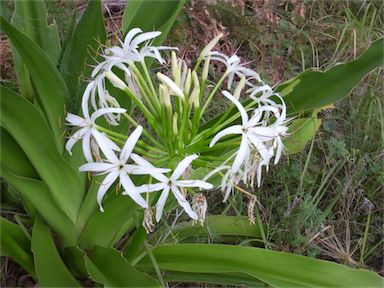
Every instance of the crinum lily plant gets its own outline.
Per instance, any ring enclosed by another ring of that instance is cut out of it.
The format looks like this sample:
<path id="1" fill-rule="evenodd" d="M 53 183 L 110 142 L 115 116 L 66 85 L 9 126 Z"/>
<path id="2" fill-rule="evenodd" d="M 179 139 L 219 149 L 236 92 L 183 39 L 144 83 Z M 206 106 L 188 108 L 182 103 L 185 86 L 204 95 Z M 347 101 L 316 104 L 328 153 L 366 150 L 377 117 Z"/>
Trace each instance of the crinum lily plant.
<path id="1" fill-rule="evenodd" d="M 143 224 L 147 231 L 152 231 L 152 205 L 156 208 L 156 222 L 160 221 L 170 193 L 191 219 L 203 223 L 207 208 L 207 202 L 201 190 L 209 190 L 216 187 L 208 181 L 213 177 L 221 177 L 219 187 L 224 193 L 224 201 L 241 185 L 253 185 L 256 177 L 257 186 L 261 185 L 262 170 L 268 170 L 271 161 L 277 164 L 284 150 L 283 139 L 287 134 L 286 106 L 283 99 L 261 80 L 259 74 L 244 66 L 237 55 L 228 56 L 213 50 L 222 35 L 214 38 L 201 52 L 193 69 L 188 67 L 185 61 L 176 57 L 177 47 L 151 46 L 153 39 L 161 34 L 160 32 L 144 32 L 137 28 L 129 31 L 120 46 L 105 48 L 101 61 L 93 70 L 92 77 L 82 97 L 82 116 L 67 113 L 66 121 L 76 129 L 65 146 L 69 154 L 76 142 L 81 140 L 84 157 L 87 162 L 80 167 L 80 171 L 87 171 L 104 177 L 98 189 L 97 199 L 101 212 L 106 194 L 116 181 L 119 190 L 145 209 Z M 209 107 L 215 95 L 222 95 L 229 105 L 228 110 L 218 119 L 211 119 Z M 149 58 L 158 64 L 156 77 L 151 77 L 148 67 Z M 224 71 L 220 77 L 212 77 L 215 63 L 224 64 Z M 119 93 L 130 100 L 129 107 L 123 107 L 113 93 Z M 193 176 L 195 168 L 204 168 L 207 173 L 202 177 Z M 130 127 L 124 131 L 114 128 L 121 126 L 122 121 Z M 170 60 L 166 61 L 163 56 L 170 51 Z M 247 99 L 246 105 L 241 104 L 240 97 Z"/>

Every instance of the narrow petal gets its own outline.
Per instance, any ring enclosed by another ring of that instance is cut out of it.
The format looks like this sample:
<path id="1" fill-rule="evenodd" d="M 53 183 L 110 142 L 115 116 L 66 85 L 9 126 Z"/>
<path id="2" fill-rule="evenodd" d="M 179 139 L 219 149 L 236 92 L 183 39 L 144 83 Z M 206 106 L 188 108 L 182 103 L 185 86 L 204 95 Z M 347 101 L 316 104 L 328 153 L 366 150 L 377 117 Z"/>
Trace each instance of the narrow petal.
<path id="1" fill-rule="evenodd" d="M 158 37 L 162 33 L 159 31 L 155 31 L 151 32 L 147 32 L 137 36 L 133 39 L 131 43 L 131 47 L 136 47 L 140 44 L 148 40 Z"/>
<path id="2" fill-rule="evenodd" d="M 253 113 L 253 115 L 246 125 L 248 128 L 253 127 L 259 123 L 263 114 L 263 112 L 268 111 L 270 111 L 276 114 L 277 113 L 279 113 L 279 109 L 275 107 L 269 106 L 262 106 L 260 107 L 255 109 Z"/>
<path id="3" fill-rule="evenodd" d="M 221 138 L 228 135 L 237 134 L 241 134 L 243 133 L 242 126 L 240 125 L 233 125 L 235 126 L 231 126 L 224 129 L 219 132 L 214 136 L 209 145 L 209 147 L 213 147 Z"/>
<path id="4" fill-rule="evenodd" d="M 164 208 L 165 205 L 167 200 L 170 188 L 168 185 L 167 187 L 165 187 L 158 200 L 156 206 L 156 221 L 159 222 L 161 218 Z"/>
<path id="5" fill-rule="evenodd" d="M 110 172 L 110 170 L 114 168 L 114 165 L 110 163 L 90 162 L 92 163 L 86 163 L 79 167 L 79 171 L 82 172 L 88 171 L 93 172 Z"/>
<path id="6" fill-rule="evenodd" d="M 138 28 L 134 28 L 130 30 L 127 34 L 124 40 L 124 47 L 124 48 L 128 48 L 126 47 L 125 46 L 130 45 L 131 45 L 132 39 L 138 34 L 142 32 L 142 30 Z"/>
<path id="7" fill-rule="evenodd" d="M 112 148 L 109 144 L 111 143 L 107 140 L 104 139 L 106 138 L 105 134 L 100 133 L 97 129 L 92 129 L 92 135 L 96 141 L 100 148 L 103 153 L 111 163 L 115 163 L 119 162 L 119 160 L 115 154 Z"/>
<path id="8" fill-rule="evenodd" d="M 180 206 L 184 208 L 184 210 L 192 219 L 197 220 L 197 218 L 198 218 L 196 214 L 192 209 L 189 203 L 185 198 L 177 187 L 178 186 L 172 185 L 171 189 L 174 195 Z"/>
<path id="9" fill-rule="evenodd" d="M 97 118 L 105 114 L 116 113 L 125 113 L 126 111 L 126 109 L 120 108 L 102 108 L 97 110 L 92 114 L 91 119 L 91 121 L 94 123 Z"/>
<path id="10" fill-rule="evenodd" d="M 156 168 L 149 162 L 142 157 L 135 153 L 131 153 L 130 157 L 136 164 L 147 167 L 152 168 Z M 154 171 L 149 174 L 156 179 L 161 182 L 167 182 L 168 180 L 168 178 L 161 173 L 167 173 L 171 171 L 170 169 L 164 168 L 158 168 L 156 169 L 160 169 L 164 172 L 156 172 Z"/>
<path id="11" fill-rule="evenodd" d="M 182 187 L 197 187 L 203 189 L 210 190 L 208 189 L 213 189 L 214 186 L 212 184 L 205 181 L 199 180 L 178 180 L 174 182 L 175 184 L 176 185 Z"/>
<path id="12" fill-rule="evenodd" d="M 260 163 L 257 168 L 257 184 L 259 188 L 261 184 L 262 170 L 262 165 L 263 167 L 262 163 Z"/>
<path id="13" fill-rule="evenodd" d="M 172 92 L 172 94 L 177 96 L 184 100 L 185 97 L 183 92 L 179 86 L 172 80 L 167 76 L 159 72 L 157 74 L 158 79 L 164 84 L 169 87 Z"/>
<path id="14" fill-rule="evenodd" d="M 277 148 L 276 155 L 274 161 L 274 165 L 276 165 L 279 161 L 280 158 L 282 154 L 283 148 L 284 150 L 284 145 L 280 137 L 279 137 L 276 139 L 277 143 Z"/>
<path id="15" fill-rule="evenodd" d="M 66 118 L 65 118 L 68 124 L 69 125 L 74 126 L 83 127 L 87 125 L 88 125 L 87 120 L 77 115 L 71 113 L 67 113 Z"/>
<path id="16" fill-rule="evenodd" d="M 82 128 L 73 134 L 68 140 L 65 146 L 66 149 L 71 156 L 72 154 L 71 152 L 72 148 L 77 141 L 83 138 L 86 133 L 88 132 L 88 128 Z"/>
<path id="17" fill-rule="evenodd" d="M 249 143 L 247 137 L 244 135 L 241 142 L 240 147 L 238 151 L 235 159 L 231 168 L 233 173 L 235 173 L 239 170 L 245 159 L 246 159 L 250 152 Z"/>
<path id="18" fill-rule="evenodd" d="M 157 183 L 153 184 L 144 184 L 137 187 L 136 186 L 136 190 L 139 192 L 137 193 L 148 193 L 158 191 L 165 189 L 169 185 L 166 183 Z"/>
<path id="19" fill-rule="evenodd" d="M 82 97 L 82 112 L 86 119 L 90 117 L 89 113 L 88 104 L 89 97 L 94 86 L 94 82 L 90 82 L 87 86 Z"/>
<path id="20" fill-rule="evenodd" d="M 247 113 L 245 109 L 239 101 L 235 98 L 227 91 L 223 91 L 222 94 L 231 101 L 235 104 L 239 111 L 241 116 L 243 125 L 248 122 L 249 118 Z"/>
<path id="21" fill-rule="evenodd" d="M 142 133 L 143 128 L 141 127 L 143 126 L 138 126 L 131 134 L 128 138 L 122 150 L 121 149 L 120 160 L 124 163 L 126 163 L 128 160 L 136 144 Z"/>
<path id="22" fill-rule="evenodd" d="M 269 162 L 271 155 L 269 151 L 265 145 L 254 135 L 253 135 L 250 133 L 248 133 L 247 136 L 251 142 L 255 147 L 258 151 L 262 157 L 264 161 Z"/>
<path id="23" fill-rule="evenodd" d="M 164 173 L 164 171 L 168 172 L 170 170 L 168 169 L 164 169 L 153 167 L 149 167 L 140 165 L 126 164 L 125 166 L 124 164 L 124 169 L 128 174 L 137 175 L 146 175 L 159 174 Z"/>
<path id="24" fill-rule="evenodd" d="M 198 158 L 198 155 L 194 154 L 186 157 L 181 161 L 179 163 L 172 174 L 170 178 L 170 180 L 175 181 L 180 177 L 191 163 L 193 161 Z"/>
<path id="25" fill-rule="evenodd" d="M 104 210 L 101 204 L 104 196 L 108 190 L 113 184 L 116 180 L 119 175 L 119 172 L 116 170 L 114 170 L 106 176 L 102 182 L 99 188 L 97 195 L 97 203 L 99 204 L 101 213 L 102 212 L 104 212 Z"/>
<path id="26" fill-rule="evenodd" d="M 121 194 L 130 196 L 135 202 L 143 208 L 148 208 L 148 204 L 136 189 L 135 185 L 129 177 L 124 171 L 120 171 L 120 181 L 125 191 Z"/>
<path id="27" fill-rule="evenodd" d="M 259 138 L 263 142 L 271 140 L 279 135 L 279 131 L 272 126 L 268 127 L 256 127 L 250 128 L 248 133 L 251 134 L 252 134 Z"/>
<path id="28" fill-rule="evenodd" d="M 92 154 L 91 145 L 90 140 L 91 142 L 91 132 L 89 129 L 86 134 L 83 137 L 82 144 L 83 154 L 85 158 L 88 162 L 93 162 L 93 158 Z"/>

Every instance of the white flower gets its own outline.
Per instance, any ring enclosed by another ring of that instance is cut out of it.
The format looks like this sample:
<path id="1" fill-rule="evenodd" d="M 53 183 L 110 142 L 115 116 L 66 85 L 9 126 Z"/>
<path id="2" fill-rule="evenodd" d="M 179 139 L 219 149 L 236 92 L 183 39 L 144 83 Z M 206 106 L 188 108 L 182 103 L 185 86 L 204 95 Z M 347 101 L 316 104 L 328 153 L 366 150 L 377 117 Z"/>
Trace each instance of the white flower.
<path id="1" fill-rule="evenodd" d="M 226 128 L 216 134 L 211 141 L 209 147 L 213 146 L 223 137 L 227 135 L 236 134 L 242 135 L 241 143 L 232 166 L 232 172 L 237 172 L 240 168 L 244 161 L 249 155 L 251 151 L 250 144 L 255 147 L 262 157 L 264 162 L 268 162 L 272 156 L 271 152 L 264 143 L 265 142 L 269 141 L 275 137 L 277 133 L 273 127 L 260 127 L 260 121 L 264 111 L 271 111 L 278 114 L 278 109 L 271 106 L 263 106 L 255 109 L 255 112 L 250 119 L 245 109 L 238 100 L 233 97 L 228 91 L 223 91 L 223 95 L 234 103 L 238 109 L 240 113 L 242 121 L 242 125 L 234 125 Z"/>
<path id="2" fill-rule="evenodd" d="M 139 165 L 131 164 L 127 164 L 133 150 L 142 132 L 142 127 L 138 126 L 128 138 L 118 158 L 112 150 L 107 146 L 100 146 L 100 148 L 107 159 L 107 162 L 99 163 L 92 162 L 83 165 L 78 169 L 82 172 L 86 171 L 95 172 L 99 175 L 107 174 L 101 184 L 97 194 L 97 202 L 100 206 L 100 210 L 104 211 L 101 203 L 104 196 L 113 183 L 119 178 L 119 185 L 123 186 L 124 190 L 123 194 L 129 196 L 139 205 L 144 208 L 148 208 L 148 204 L 142 197 L 129 176 L 129 174 L 138 175 L 153 175 L 155 173 L 165 173 L 169 171 L 168 169 L 151 168 Z"/>
<path id="3" fill-rule="evenodd" d="M 213 60 L 218 61 L 226 65 L 228 76 L 228 82 L 227 80 L 228 89 L 230 89 L 232 85 L 234 78 L 235 74 L 236 75 L 241 78 L 243 75 L 247 77 L 251 77 L 258 80 L 260 83 L 261 81 L 259 74 L 252 70 L 243 66 L 240 62 L 241 61 L 239 57 L 237 55 L 233 55 L 230 57 L 224 54 L 217 51 L 214 51 L 207 54 L 210 56 L 212 61 Z"/>
<path id="4" fill-rule="evenodd" d="M 212 189 L 213 185 L 207 182 L 200 180 L 178 180 L 182 175 L 194 159 L 195 160 L 198 156 L 196 155 L 191 155 L 184 158 L 177 166 L 170 177 L 168 178 L 164 175 L 160 173 L 154 173 L 152 176 L 159 181 L 159 183 L 142 185 L 136 188 L 140 193 L 147 192 L 151 192 L 163 190 L 156 205 L 156 221 L 159 222 L 167 199 L 170 191 L 173 193 L 180 206 L 184 208 L 185 211 L 192 219 L 197 220 L 197 215 L 192 209 L 189 203 L 184 196 L 180 190 L 179 187 L 183 188 L 188 187 L 197 187 L 201 189 Z"/>
<path id="5" fill-rule="evenodd" d="M 81 128 L 73 134 L 69 139 L 66 144 L 66 150 L 71 154 L 72 148 L 77 141 L 81 139 L 83 140 L 82 142 L 83 152 L 85 157 L 88 162 L 93 162 L 91 143 L 92 137 L 96 142 L 99 147 L 104 146 L 116 151 L 121 149 L 103 133 L 102 133 L 97 130 L 95 122 L 97 118 L 103 115 L 110 113 L 125 113 L 127 110 L 120 108 L 105 108 L 97 110 L 90 115 L 87 102 L 83 100 L 82 107 L 84 118 L 77 115 L 70 113 L 67 114 L 66 119 L 69 125 Z M 93 87 L 92 82 L 87 87 L 85 94 L 89 95 L 90 91 Z"/>

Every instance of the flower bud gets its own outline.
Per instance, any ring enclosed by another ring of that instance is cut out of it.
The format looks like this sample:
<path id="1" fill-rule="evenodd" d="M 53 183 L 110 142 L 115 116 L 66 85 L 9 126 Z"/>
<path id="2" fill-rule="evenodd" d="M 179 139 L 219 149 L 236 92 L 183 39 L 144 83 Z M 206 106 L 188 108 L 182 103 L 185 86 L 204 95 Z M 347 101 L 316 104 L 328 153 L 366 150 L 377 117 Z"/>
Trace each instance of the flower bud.
<path id="1" fill-rule="evenodd" d="M 175 112 L 173 116 L 172 127 L 174 135 L 178 135 L 178 125 L 177 121 L 178 119 L 178 114 L 176 113 Z"/>
<path id="2" fill-rule="evenodd" d="M 242 75 L 240 80 L 238 84 L 235 89 L 235 90 L 233 94 L 234 98 L 236 98 L 238 100 L 240 97 L 241 91 L 244 89 L 245 85 L 246 79 L 244 75 Z"/>
<path id="3" fill-rule="evenodd" d="M 171 62 L 172 72 L 172 76 L 176 85 L 180 86 L 181 74 L 181 70 L 179 67 L 178 62 L 176 56 L 176 54 L 173 50 L 171 53 Z"/>
<path id="4" fill-rule="evenodd" d="M 183 99 L 184 100 L 185 98 L 183 92 L 179 86 L 167 76 L 159 72 L 157 74 L 158 79 L 170 89 L 170 94 L 173 95 L 177 96 Z"/>
<path id="5" fill-rule="evenodd" d="M 111 71 L 106 71 L 108 72 L 104 72 L 105 77 L 109 80 L 114 87 L 119 89 L 124 90 L 128 88 L 128 87 L 125 83 L 125 82 L 120 79 L 116 74 Z"/>
<path id="6" fill-rule="evenodd" d="M 199 107 L 200 89 L 200 84 L 198 79 L 197 74 L 194 70 L 192 73 L 192 77 L 194 85 L 194 87 L 189 99 L 189 103 L 192 105 L 193 104 L 196 108 Z"/>
<path id="7" fill-rule="evenodd" d="M 208 56 L 205 61 L 204 64 L 202 72 L 202 81 L 205 82 L 207 80 L 209 71 L 210 57 L 211 56 Z"/>
<path id="8" fill-rule="evenodd" d="M 187 74 L 184 86 L 184 94 L 187 95 L 189 94 L 191 86 L 191 69 L 188 68 Z"/>
<path id="9" fill-rule="evenodd" d="M 165 105 L 167 109 L 172 109 L 172 107 L 170 99 L 170 95 L 168 89 L 166 85 L 160 84 L 159 86 L 160 102 L 164 105 Z"/>

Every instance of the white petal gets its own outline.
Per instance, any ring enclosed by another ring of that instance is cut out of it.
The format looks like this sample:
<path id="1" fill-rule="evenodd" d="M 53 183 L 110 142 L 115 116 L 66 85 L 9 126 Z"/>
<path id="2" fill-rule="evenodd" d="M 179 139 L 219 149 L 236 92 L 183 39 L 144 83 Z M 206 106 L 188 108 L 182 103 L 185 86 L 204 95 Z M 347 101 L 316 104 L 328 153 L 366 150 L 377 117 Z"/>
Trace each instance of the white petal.
<path id="1" fill-rule="evenodd" d="M 234 79 L 234 73 L 230 73 L 228 76 L 227 83 L 227 89 L 231 89 L 232 84 Z"/>
<path id="2" fill-rule="evenodd" d="M 105 140 L 107 136 L 104 136 L 106 135 L 101 133 L 96 129 L 92 129 L 92 135 L 96 141 L 100 148 L 103 153 L 111 163 L 118 163 L 119 161 L 112 148 L 111 146 L 110 148 L 110 142 L 107 140 Z"/>
<path id="3" fill-rule="evenodd" d="M 251 134 L 252 133 L 248 133 L 247 136 L 252 143 L 258 151 L 262 157 L 264 161 L 269 162 L 271 155 L 269 151 L 266 147 L 256 136 Z"/>
<path id="4" fill-rule="evenodd" d="M 137 175 L 149 175 L 162 173 L 170 169 L 163 169 L 154 167 L 149 167 L 140 165 L 126 164 L 125 166 L 124 164 L 124 169 L 128 174 Z"/>
<path id="5" fill-rule="evenodd" d="M 245 109 L 239 101 L 235 98 L 227 91 L 223 91 L 222 94 L 231 101 L 235 104 L 239 111 L 241 115 L 243 125 L 248 122 L 249 118 Z"/>
<path id="6" fill-rule="evenodd" d="M 282 154 L 283 148 L 284 150 L 284 145 L 280 137 L 279 137 L 276 139 L 277 143 L 277 149 L 275 158 L 274 163 L 275 166 L 279 161 L 280 158 Z"/>
<path id="7" fill-rule="evenodd" d="M 84 135 L 90 130 L 87 128 L 82 128 L 73 134 L 68 140 L 65 146 L 66 149 L 71 156 L 72 154 L 71 152 L 72 148 L 76 142 L 84 137 Z"/>
<path id="8" fill-rule="evenodd" d="M 120 171 L 120 181 L 125 191 L 121 194 L 130 196 L 135 202 L 143 208 L 148 208 L 148 204 L 136 189 L 135 185 L 129 177 L 124 171 Z"/>
<path id="9" fill-rule="evenodd" d="M 172 185 L 171 189 L 174 195 L 180 206 L 184 208 L 184 210 L 192 219 L 197 220 L 197 218 L 198 218 L 196 214 L 192 209 L 189 203 L 182 194 L 178 188 L 174 185 Z"/>
<path id="10" fill-rule="evenodd" d="M 135 37 L 131 43 L 131 47 L 136 47 L 140 44 L 148 40 L 158 37 L 162 33 L 159 31 L 155 31 L 151 32 L 147 32 L 142 34 Z"/>
<path id="11" fill-rule="evenodd" d="M 252 127 L 259 123 L 264 111 L 271 111 L 276 114 L 277 113 L 279 113 L 279 109 L 275 108 L 277 107 L 267 106 L 262 106 L 260 107 L 255 109 L 253 113 L 253 115 L 246 125 L 248 127 Z"/>
<path id="12" fill-rule="evenodd" d="M 254 135 L 264 142 L 267 141 L 271 140 L 279 135 L 279 133 L 275 127 L 271 126 L 269 127 L 254 127 L 249 129 L 248 132 L 249 133 Z"/>
<path id="13" fill-rule="evenodd" d="M 184 172 L 191 163 L 193 161 L 198 158 L 198 155 L 194 154 L 186 157 L 181 161 L 179 163 L 172 174 L 170 178 L 172 181 L 176 181 Z"/>
<path id="14" fill-rule="evenodd" d="M 87 121 L 83 118 L 77 115 L 71 113 L 67 113 L 67 114 L 66 118 L 65 118 L 69 125 L 81 127 L 88 125 Z"/>
<path id="15" fill-rule="evenodd" d="M 158 200 L 156 206 L 156 221 L 159 222 L 161 218 L 164 208 L 165 205 L 167 200 L 170 188 L 168 185 L 167 187 L 165 187 Z"/>
<path id="16" fill-rule="evenodd" d="M 244 161 L 249 155 L 250 151 L 249 144 L 247 137 L 244 135 L 241 142 L 240 147 L 238 151 L 235 159 L 231 168 L 233 173 L 236 173 L 240 168 Z"/>
<path id="17" fill-rule="evenodd" d="M 128 138 L 120 154 L 120 162 L 121 160 L 124 164 L 125 163 L 128 161 L 129 157 L 142 133 L 143 128 L 141 127 L 143 126 L 138 126 L 131 134 Z"/>
<path id="18" fill-rule="evenodd" d="M 104 210 L 101 204 L 103 198 L 108 189 L 111 187 L 119 175 L 119 172 L 116 170 L 114 170 L 106 176 L 102 182 L 99 188 L 97 195 L 97 203 L 98 203 L 100 207 L 100 211 L 104 212 Z"/>
<path id="19" fill-rule="evenodd" d="M 89 130 L 83 137 L 82 144 L 83 154 L 85 158 L 88 162 L 93 162 L 93 158 L 91 150 L 91 142 L 90 144 L 91 138 L 91 131 Z"/>
<path id="20" fill-rule="evenodd" d="M 84 93 L 82 97 L 82 112 L 86 119 L 90 117 L 89 112 L 88 106 L 88 102 L 91 91 L 92 90 L 94 86 L 94 82 L 90 82 L 87 86 Z"/>
<path id="21" fill-rule="evenodd" d="M 116 113 L 125 113 L 126 111 L 126 109 L 120 108 L 103 108 L 94 112 L 91 117 L 91 121 L 94 122 L 99 117 L 105 114 Z"/>
<path id="22" fill-rule="evenodd" d="M 131 153 L 130 157 L 136 164 L 147 167 L 152 168 L 161 169 L 157 171 L 164 171 L 162 172 L 151 172 L 150 175 L 156 179 L 161 182 L 167 182 L 168 180 L 168 178 L 161 173 L 166 173 L 170 172 L 170 169 L 166 168 L 157 168 L 155 167 L 149 162 L 142 157 L 135 153 Z"/>
<path id="23" fill-rule="evenodd" d="M 136 190 L 140 193 L 148 193 L 158 191 L 165 189 L 169 185 L 166 183 L 156 183 L 154 184 L 144 184 L 137 187 L 136 186 Z"/>
<path id="24" fill-rule="evenodd" d="M 90 162 L 92 163 L 86 163 L 79 167 L 79 171 L 82 172 L 88 171 L 93 172 L 110 172 L 113 167 L 114 169 L 114 165 L 110 163 Z"/>
<path id="25" fill-rule="evenodd" d="M 216 134 L 211 141 L 209 145 L 210 148 L 216 144 L 218 140 L 227 135 L 237 134 L 241 134 L 243 133 L 242 126 L 240 125 L 235 125 L 226 128 Z"/>
<path id="26" fill-rule="evenodd" d="M 142 32 L 142 30 L 138 28 L 134 28 L 130 30 L 127 34 L 125 38 L 124 43 L 124 48 L 128 48 L 126 47 L 125 46 L 127 45 L 131 45 L 132 39 L 138 34 Z"/>
<path id="27" fill-rule="evenodd" d="M 262 165 L 263 167 L 262 163 L 260 163 L 257 168 L 257 183 L 259 188 L 261 184 L 262 170 Z"/>
<path id="28" fill-rule="evenodd" d="M 177 180 L 176 182 L 175 180 L 175 185 L 182 187 L 197 187 L 203 189 L 210 190 L 208 189 L 213 189 L 214 186 L 210 183 L 200 180 Z"/>

